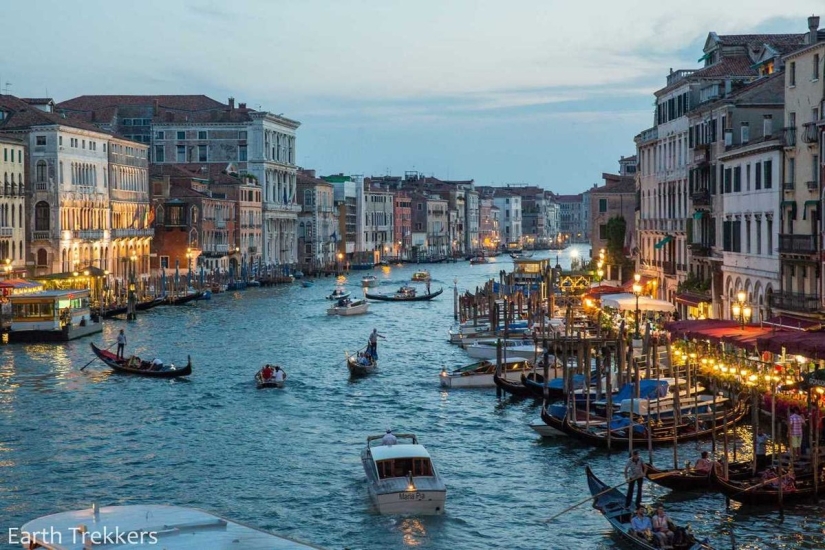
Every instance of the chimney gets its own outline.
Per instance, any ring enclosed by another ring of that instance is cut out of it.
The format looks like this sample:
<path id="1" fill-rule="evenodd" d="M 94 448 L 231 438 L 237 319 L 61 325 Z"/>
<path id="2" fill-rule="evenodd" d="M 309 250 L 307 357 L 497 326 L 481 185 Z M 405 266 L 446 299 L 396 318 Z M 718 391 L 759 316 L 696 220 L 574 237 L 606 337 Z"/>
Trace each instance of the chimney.
<path id="1" fill-rule="evenodd" d="M 159 101 L 158 99 L 154 99 L 153 102 L 153 116 L 157 116 L 159 108 Z"/>
<path id="2" fill-rule="evenodd" d="M 818 37 L 817 37 L 820 18 L 813 15 L 808 18 L 808 23 L 809 33 L 808 40 L 809 44 L 813 44 L 817 43 Z"/>
<path id="3" fill-rule="evenodd" d="M 229 97 L 228 100 L 229 109 L 232 110 L 234 110 L 234 97 Z"/>
<path id="4" fill-rule="evenodd" d="M 246 103 L 239 103 L 239 109 L 246 109 L 247 105 Z"/>

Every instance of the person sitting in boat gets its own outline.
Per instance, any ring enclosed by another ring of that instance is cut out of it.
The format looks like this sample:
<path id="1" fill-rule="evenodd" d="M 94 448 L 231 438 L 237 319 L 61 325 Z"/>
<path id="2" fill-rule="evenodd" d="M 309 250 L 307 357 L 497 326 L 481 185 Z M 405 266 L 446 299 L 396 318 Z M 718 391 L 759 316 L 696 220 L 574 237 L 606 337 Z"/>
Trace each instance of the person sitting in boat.
<path id="1" fill-rule="evenodd" d="M 274 368 L 274 381 L 277 382 L 284 382 L 286 378 L 286 374 L 285 372 L 280 366 L 276 365 Z"/>
<path id="2" fill-rule="evenodd" d="M 389 446 L 397 444 L 397 437 L 393 434 L 391 429 L 387 429 L 385 434 L 382 438 L 382 445 L 386 445 Z"/>
<path id="3" fill-rule="evenodd" d="M 151 364 L 152 370 L 159 371 L 163 369 L 164 364 L 162 360 L 156 357 L 157 358 L 154 358 Z"/>
<path id="4" fill-rule="evenodd" d="M 660 547 L 672 546 L 675 533 L 671 528 L 673 524 L 669 516 L 666 514 L 663 506 L 659 505 L 655 514 L 653 515 L 651 520 L 653 533 L 657 540 L 659 548 Z"/>
<path id="5" fill-rule="evenodd" d="M 266 364 L 263 369 L 262 368 L 261 375 L 263 380 L 268 380 L 272 377 L 273 373 L 273 369 L 271 365 L 270 364 Z"/>
<path id="6" fill-rule="evenodd" d="M 714 465 L 713 461 L 708 458 L 708 452 L 704 450 L 701 454 L 701 458 L 697 460 L 694 466 L 694 469 L 696 472 L 709 474 Z"/>
<path id="7" fill-rule="evenodd" d="M 140 368 L 141 364 L 141 359 L 137 356 L 131 356 L 127 363 L 127 367 L 135 369 Z"/>
<path id="8" fill-rule="evenodd" d="M 631 528 L 630 532 L 631 534 L 647 540 L 653 540 L 653 535 L 651 519 L 645 514 L 645 508 L 642 506 L 638 506 L 635 514 L 631 521 Z"/>

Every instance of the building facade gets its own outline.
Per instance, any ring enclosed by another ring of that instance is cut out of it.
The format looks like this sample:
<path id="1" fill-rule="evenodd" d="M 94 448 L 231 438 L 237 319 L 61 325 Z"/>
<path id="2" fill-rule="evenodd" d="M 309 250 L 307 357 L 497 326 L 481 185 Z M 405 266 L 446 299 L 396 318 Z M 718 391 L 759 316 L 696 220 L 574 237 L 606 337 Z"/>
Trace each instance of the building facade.
<path id="1" fill-rule="evenodd" d="M 2 152 L 0 159 L 0 174 L 3 184 L 0 200 L 0 258 L 7 278 L 14 272 L 23 271 L 26 267 L 27 248 L 25 206 L 25 198 L 28 191 L 26 184 L 26 161 L 27 157 L 26 144 L 20 137 L 0 134 L 0 148 Z"/>
<path id="2" fill-rule="evenodd" d="M 334 194 L 334 186 L 322 179 L 316 178 L 314 170 L 305 170 L 298 173 L 297 183 L 298 201 L 302 208 L 298 220 L 298 241 L 300 265 L 312 271 L 322 268 L 326 268 L 335 264 L 337 251 L 338 213 L 335 207 Z"/>

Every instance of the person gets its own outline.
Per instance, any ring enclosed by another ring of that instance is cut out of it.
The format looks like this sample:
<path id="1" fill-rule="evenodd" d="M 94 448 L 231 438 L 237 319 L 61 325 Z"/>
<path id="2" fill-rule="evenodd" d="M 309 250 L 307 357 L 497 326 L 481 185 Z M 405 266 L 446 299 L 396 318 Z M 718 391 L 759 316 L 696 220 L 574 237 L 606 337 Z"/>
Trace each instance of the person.
<path id="1" fill-rule="evenodd" d="M 625 465 L 624 474 L 628 482 L 628 487 L 625 504 L 626 509 L 630 507 L 634 488 L 634 483 L 637 487 L 636 504 L 637 508 L 641 506 L 642 484 L 646 471 L 646 467 L 640 458 L 638 450 L 633 450 L 631 457 Z"/>
<path id="2" fill-rule="evenodd" d="M 271 378 L 273 374 L 273 370 L 271 365 L 270 364 L 266 364 L 261 373 L 263 380 L 268 380 Z"/>
<path id="3" fill-rule="evenodd" d="M 163 361 L 157 357 L 153 359 L 151 366 L 152 366 L 152 370 L 162 370 L 163 366 Z"/>
<path id="4" fill-rule="evenodd" d="M 657 538 L 660 547 L 673 546 L 674 532 L 670 527 L 672 523 L 669 517 L 665 512 L 663 506 L 659 505 L 656 512 L 651 519 L 653 535 Z"/>
<path id="5" fill-rule="evenodd" d="M 653 535 L 651 519 L 645 515 L 645 510 L 640 504 L 636 510 L 636 515 L 631 520 L 631 525 L 632 533 L 641 538 L 651 539 Z"/>
<path id="6" fill-rule="evenodd" d="M 376 327 L 372 332 L 369 337 L 368 349 L 372 358 L 377 358 L 377 341 L 379 337 L 383 339 L 386 338 L 378 332 Z"/>
<path id="7" fill-rule="evenodd" d="M 127 342 L 123 328 L 122 330 L 121 328 L 117 337 L 117 349 L 116 358 L 121 360 L 124 359 L 124 354 L 125 346 Z"/>
<path id="8" fill-rule="evenodd" d="M 282 370 L 280 366 L 276 365 L 275 367 L 274 374 L 274 378 L 275 382 L 284 382 L 286 378 L 286 374 L 284 370 Z"/>
<path id="9" fill-rule="evenodd" d="M 427 279 L 426 282 L 426 288 L 427 294 L 430 294 L 430 279 Z"/>
<path id="10" fill-rule="evenodd" d="M 389 446 L 397 444 L 397 437 L 393 434 L 391 429 L 387 429 L 385 434 L 382 438 L 382 444 Z"/>
<path id="11" fill-rule="evenodd" d="M 792 409 L 792 413 L 789 419 L 789 427 L 791 454 L 793 459 L 798 459 L 800 456 L 800 451 L 802 440 L 803 430 L 803 426 L 805 422 L 804 418 L 799 414 L 800 412 L 798 407 L 794 406 Z"/>
<path id="12" fill-rule="evenodd" d="M 708 452 L 704 450 L 701 454 L 701 458 L 697 460 L 694 469 L 696 472 L 709 474 L 713 466 L 713 462 L 708 458 Z"/>
<path id="13" fill-rule="evenodd" d="M 764 433 L 764 430 L 760 427 L 756 436 L 755 441 L 756 468 L 760 471 L 767 467 L 768 463 L 766 449 L 767 447 L 768 435 Z"/>

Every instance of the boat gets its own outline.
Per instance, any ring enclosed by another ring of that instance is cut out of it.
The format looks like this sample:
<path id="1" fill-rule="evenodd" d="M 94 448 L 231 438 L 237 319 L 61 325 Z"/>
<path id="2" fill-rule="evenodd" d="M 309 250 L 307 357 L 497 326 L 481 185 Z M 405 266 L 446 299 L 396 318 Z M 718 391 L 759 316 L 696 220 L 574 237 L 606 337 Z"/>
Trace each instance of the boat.
<path id="1" fill-rule="evenodd" d="M 250 279 L 247 284 L 250 287 L 260 287 L 261 285 L 260 281 L 254 279 Z"/>
<path id="2" fill-rule="evenodd" d="M 348 298 L 338 299 L 336 304 L 327 309 L 327 314 L 331 315 L 350 316 L 368 313 L 369 302 L 364 299 L 351 300 Z"/>
<path id="3" fill-rule="evenodd" d="M 334 289 L 332 293 L 326 297 L 329 300 L 336 300 L 349 298 L 352 292 L 345 290 L 343 287 L 339 286 Z"/>
<path id="4" fill-rule="evenodd" d="M 495 387 L 494 377 L 496 369 L 495 361 L 482 360 L 448 372 L 444 367 L 439 376 L 441 387 L 450 389 L 461 388 L 472 388 Z M 529 362 L 519 358 L 512 358 L 502 364 L 502 371 L 505 377 L 509 375 L 517 377 L 530 370 L 532 366 Z"/>
<path id="5" fill-rule="evenodd" d="M 489 261 L 486 257 L 482 256 L 477 256 L 470 259 L 470 264 L 472 265 L 485 264 L 489 263 Z"/>
<path id="6" fill-rule="evenodd" d="M 118 372 L 158 378 L 171 378 L 191 375 L 192 371 L 191 355 L 187 359 L 188 361 L 186 366 L 182 368 L 177 368 L 173 365 L 164 365 L 158 370 L 154 370 L 148 361 L 142 361 L 136 355 L 129 358 L 118 359 L 115 353 L 98 348 L 94 343 L 89 343 L 95 355 L 109 367 Z"/>
<path id="7" fill-rule="evenodd" d="M 502 352 L 507 357 L 517 357 L 525 359 L 534 360 L 538 357 L 542 357 L 544 353 L 544 349 L 540 346 L 536 345 L 532 340 L 501 340 Z M 470 357 L 476 359 L 483 359 L 492 360 L 496 359 L 498 351 L 498 340 L 482 340 L 473 343 L 464 347 Z"/>
<path id="8" fill-rule="evenodd" d="M 525 259 L 532 258 L 533 254 L 534 253 L 525 253 L 523 252 L 519 253 L 513 252 L 508 255 L 514 260 L 519 259 Z"/>
<path id="9" fill-rule="evenodd" d="M 375 372 L 378 366 L 378 359 L 366 353 L 359 352 L 359 353 L 353 355 L 345 354 L 347 366 L 351 377 L 363 377 Z"/>
<path id="10" fill-rule="evenodd" d="M 425 270 L 420 270 L 415 272 L 414 272 L 411 278 L 413 282 L 414 281 L 425 282 L 430 280 L 431 278 L 429 271 Z"/>
<path id="11" fill-rule="evenodd" d="M 633 547 L 648 550 L 659 548 L 653 542 L 632 533 L 631 528 L 631 521 L 633 513 L 630 509 L 625 507 L 625 495 L 618 487 L 610 487 L 600 480 L 592 471 L 588 465 L 586 471 L 588 486 L 593 499 L 593 507 L 599 511 L 611 525 L 616 533 L 626 542 Z M 672 549 L 677 550 L 714 550 L 706 541 L 697 541 L 688 528 L 685 532 L 685 539 L 683 543 L 674 543 Z"/>
<path id="12" fill-rule="evenodd" d="M 371 288 L 379 286 L 379 279 L 374 275 L 365 275 L 361 280 L 362 286 Z"/>
<path id="13" fill-rule="evenodd" d="M 280 389 L 285 387 L 286 376 L 286 372 L 281 369 L 283 373 L 283 379 L 276 381 L 274 375 L 274 371 L 267 379 L 263 373 L 266 366 L 256 372 L 255 377 L 256 385 L 258 389 L 267 388 L 276 388 Z"/>
<path id="14" fill-rule="evenodd" d="M 103 324 L 98 316 L 93 316 L 90 306 L 90 289 L 72 289 L 70 290 L 49 290 L 17 295 L 11 295 L 6 298 L 10 303 L 11 320 L 7 318 L 3 323 L 9 343 L 34 343 L 67 341 L 102 332 Z"/>
<path id="15" fill-rule="evenodd" d="M 304 278 L 304 274 L 302 271 L 298 270 L 293 273 L 294 279 L 302 279 Z"/>
<path id="16" fill-rule="evenodd" d="M 203 293 L 200 291 L 189 291 L 184 294 L 175 296 L 171 296 L 167 298 L 168 303 L 172 305 L 183 305 L 193 301 L 198 300 L 202 297 Z"/>
<path id="17" fill-rule="evenodd" d="M 433 463 L 429 453 L 414 434 L 395 434 L 398 443 L 389 445 L 381 443 L 384 435 L 368 436 L 366 448 L 361 452 L 361 459 L 367 477 L 369 496 L 380 514 L 438 515 L 443 514 L 446 498 L 446 487 Z"/>
<path id="18" fill-rule="evenodd" d="M 135 309 L 139 311 L 145 311 L 153 308 L 166 302 L 165 297 L 158 297 L 148 300 L 141 301 L 136 303 Z"/>
<path id="19" fill-rule="evenodd" d="M 308 279 L 303 279 L 301 285 L 302 283 L 302 287 L 307 288 L 314 286 L 314 282 L 313 281 Z"/>
<path id="20" fill-rule="evenodd" d="M 407 302 L 408 301 L 429 301 L 443 293 L 443 288 L 431 293 L 423 294 L 418 294 L 415 288 L 408 286 L 403 286 L 395 293 L 390 295 L 384 294 L 375 294 L 365 293 L 366 298 L 374 300 L 385 301 Z"/>
<path id="21" fill-rule="evenodd" d="M 99 507 L 94 504 L 91 508 L 58 513 L 38 518 L 23 525 L 17 533 L 19 542 L 26 548 L 43 548 L 47 550 L 80 550 L 99 546 L 89 541 L 104 541 L 100 546 L 111 549 L 123 549 L 135 547 L 155 547 L 170 550 L 210 550 L 262 548 L 289 550 L 324 550 L 319 547 L 301 542 L 221 517 L 199 509 L 165 505 L 132 505 Z"/>
<path id="22" fill-rule="evenodd" d="M 714 487 L 711 482 L 710 472 L 698 471 L 690 467 L 669 469 L 660 469 L 651 464 L 647 464 L 645 474 L 648 480 L 658 485 L 680 492 L 709 490 Z M 747 461 L 728 463 L 728 480 L 743 480 L 752 477 L 752 461 Z M 721 470 L 722 465 L 717 463 L 717 467 Z"/>
<path id="23" fill-rule="evenodd" d="M 775 471 L 769 469 L 773 474 L 773 479 L 767 476 L 748 480 L 738 480 L 723 479 L 713 468 L 710 474 L 710 484 L 729 499 L 748 505 L 770 505 L 774 507 L 781 507 L 784 503 L 797 502 L 813 499 L 817 493 L 812 474 L 789 478 L 787 472 L 783 474 L 782 487 L 781 492 L 776 482 L 777 478 Z"/>

